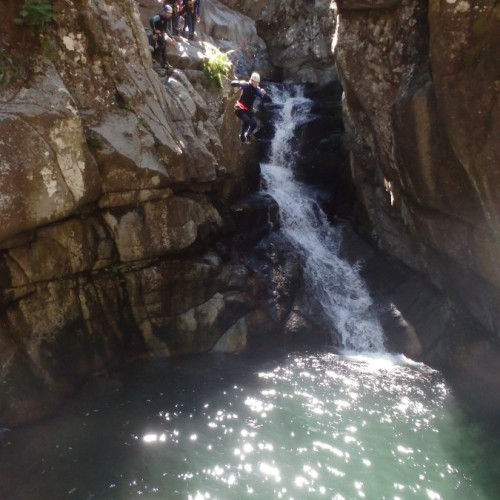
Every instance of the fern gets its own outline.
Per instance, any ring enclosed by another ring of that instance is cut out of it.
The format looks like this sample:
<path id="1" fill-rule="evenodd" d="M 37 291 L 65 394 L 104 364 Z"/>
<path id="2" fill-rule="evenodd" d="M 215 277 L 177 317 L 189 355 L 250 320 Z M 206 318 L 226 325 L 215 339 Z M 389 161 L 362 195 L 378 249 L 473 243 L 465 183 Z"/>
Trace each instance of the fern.
<path id="1" fill-rule="evenodd" d="M 19 18 L 15 18 L 14 21 L 17 24 L 28 24 L 33 31 L 42 32 L 46 24 L 51 23 L 54 19 L 54 11 L 50 0 L 24 0 L 24 3 L 21 9 Z"/>
<path id="2" fill-rule="evenodd" d="M 19 73 L 19 70 L 15 62 L 12 57 L 8 56 L 5 49 L 1 48 L 0 51 L 0 88 L 6 87 Z"/>
<path id="3" fill-rule="evenodd" d="M 202 64 L 204 72 L 213 83 L 222 88 L 222 79 L 224 76 L 228 76 L 233 66 L 228 56 L 229 52 L 225 53 L 214 47 L 208 53 Z"/>

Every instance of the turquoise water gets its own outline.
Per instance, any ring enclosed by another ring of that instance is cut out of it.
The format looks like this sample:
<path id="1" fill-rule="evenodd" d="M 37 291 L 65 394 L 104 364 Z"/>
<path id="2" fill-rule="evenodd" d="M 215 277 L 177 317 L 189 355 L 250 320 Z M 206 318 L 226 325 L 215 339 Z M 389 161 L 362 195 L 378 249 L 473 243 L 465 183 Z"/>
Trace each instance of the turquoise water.
<path id="1" fill-rule="evenodd" d="M 425 366 L 384 355 L 340 356 L 327 351 L 307 354 L 277 354 L 266 359 L 239 356 L 217 357 L 207 355 L 175 361 L 159 359 L 138 362 L 120 374 L 93 380 L 80 396 L 55 417 L 38 424 L 6 433 L 0 443 L 0 499 L 46 499 L 72 498 L 126 499 L 145 498 L 178 499 L 306 499 L 325 498 L 410 499 L 491 499 L 499 497 L 499 435 L 464 416 L 441 375 Z"/>

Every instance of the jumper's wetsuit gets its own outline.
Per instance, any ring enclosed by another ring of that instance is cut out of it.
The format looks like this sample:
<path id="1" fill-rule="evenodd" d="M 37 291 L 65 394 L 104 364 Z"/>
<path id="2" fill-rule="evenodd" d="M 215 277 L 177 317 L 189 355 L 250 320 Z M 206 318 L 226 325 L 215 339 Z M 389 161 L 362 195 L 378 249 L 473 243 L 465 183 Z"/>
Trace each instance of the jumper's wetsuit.
<path id="1" fill-rule="evenodd" d="M 240 138 L 242 142 L 247 142 L 251 134 L 253 133 L 257 126 L 257 121 L 253 109 L 253 105 L 256 98 L 263 98 L 264 94 L 260 88 L 251 85 L 253 84 L 236 80 L 231 82 L 231 86 L 241 88 L 241 94 L 239 99 L 235 106 L 235 113 L 241 121 Z"/>

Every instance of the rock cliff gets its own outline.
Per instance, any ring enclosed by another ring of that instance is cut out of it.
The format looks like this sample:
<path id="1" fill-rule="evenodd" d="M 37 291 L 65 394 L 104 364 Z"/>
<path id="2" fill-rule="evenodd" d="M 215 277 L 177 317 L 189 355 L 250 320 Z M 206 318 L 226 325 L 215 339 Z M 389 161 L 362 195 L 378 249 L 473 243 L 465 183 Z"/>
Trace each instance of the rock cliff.
<path id="1" fill-rule="evenodd" d="M 499 222 L 500 150 L 500 107 L 499 103 L 500 61 L 499 4 L 493 1 L 338 0 L 339 20 L 335 58 L 344 90 L 344 117 L 350 143 L 352 176 L 371 223 L 372 235 L 382 248 L 425 276 L 454 301 L 454 308 L 475 317 L 476 325 L 463 322 L 450 326 L 443 339 L 423 340 L 428 349 L 432 343 L 435 355 L 455 373 L 472 398 L 490 402 L 498 410 L 500 403 L 492 394 L 498 393 L 498 374 L 500 318 L 500 226 Z"/>
<path id="2" fill-rule="evenodd" d="M 500 236 L 498 187 L 500 183 L 500 148 L 497 138 L 500 128 L 500 107 L 498 101 L 500 69 L 497 46 L 500 41 L 498 26 L 499 8 L 494 2 L 423 2 L 411 0 L 393 1 L 346 1 L 338 1 L 340 15 L 336 59 L 345 92 L 345 119 L 351 142 L 352 174 L 373 225 L 374 234 L 381 246 L 414 268 L 424 272 L 440 287 L 462 302 L 490 333 L 500 332 L 500 267 L 498 263 Z"/>
<path id="3" fill-rule="evenodd" d="M 271 61 L 277 72 L 266 76 L 286 82 L 327 84 L 337 77 L 332 58 L 332 40 L 336 27 L 336 13 L 335 4 L 327 0 L 304 1 L 304 0 L 273 1 L 259 0 L 221 0 L 221 2 L 235 10 L 243 13 L 255 20 L 258 33 L 267 43 Z"/>
<path id="4" fill-rule="evenodd" d="M 105 2 L 99 0 L 57 1 L 41 34 L 15 22 L 20 6 L 8 0 L 0 25 L 3 34 L 0 99 L 0 288 L 0 413 L 3 426 L 33 420 L 48 413 L 89 375 L 123 362 L 132 355 L 152 351 L 174 354 L 208 351 L 226 331 L 233 340 L 218 345 L 217 350 L 237 350 L 250 341 L 247 332 L 258 331 L 264 336 L 274 321 L 269 315 L 266 279 L 252 263 L 242 264 L 233 254 L 245 251 L 235 239 L 253 243 L 277 225 L 277 210 L 273 200 L 251 198 L 231 208 L 231 204 L 246 195 L 259 175 L 256 148 L 242 148 L 234 131 L 238 122 L 231 111 L 236 94 L 212 86 L 201 69 L 201 60 L 212 47 L 205 39 L 188 42 L 181 38 L 169 48 L 169 59 L 180 68 L 168 76 L 154 70 L 144 28 L 135 1 Z M 265 45 L 257 36 L 254 23 L 245 17 L 252 42 L 261 48 Z M 215 32 L 215 19 L 205 25 Z M 234 223 L 244 213 L 247 220 Z"/>

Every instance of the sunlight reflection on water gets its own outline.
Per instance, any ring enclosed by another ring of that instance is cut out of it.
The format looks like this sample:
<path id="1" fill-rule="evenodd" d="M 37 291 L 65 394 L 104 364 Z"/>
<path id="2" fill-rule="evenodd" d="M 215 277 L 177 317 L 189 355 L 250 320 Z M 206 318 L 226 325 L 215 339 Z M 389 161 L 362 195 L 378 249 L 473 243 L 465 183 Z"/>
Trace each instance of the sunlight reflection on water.
<path id="1" fill-rule="evenodd" d="M 226 359 L 221 364 L 213 357 L 202 358 L 204 364 L 184 362 L 175 367 L 156 366 L 150 371 L 137 369 L 116 389 L 116 384 L 108 391 L 89 392 L 76 407 L 57 418 L 11 436 L 0 446 L 0 473 L 10 481 L 0 483 L 0 498 L 60 498 L 72 491 L 73 498 L 80 498 L 89 492 L 99 498 L 184 498 L 237 499 L 242 496 L 261 499 L 354 498 L 495 498 L 486 492 L 491 483 L 477 482 L 478 462 L 487 471 L 487 464 L 480 462 L 483 450 L 476 441 L 478 434 L 466 433 L 452 395 L 440 375 L 427 367 L 398 358 L 346 357 L 328 353 L 290 355 L 284 360 L 255 365 Z M 29 463 L 24 453 L 28 446 L 30 450 Z"/>
<path id="2" fill-rule="evenodd" d="M 446 477 L 456 478 L 458 470 L 447 463 L 434 462 L 422 451 L 426 447 L 420 438 L 440 432 L 437 415 L 449 392 L 435 371 L 399 356 L 349 353 L 342 358 L 329 353 L 319 356 L 292 356 L 286 365 L 257 373 L 266 385 L 257 394 L 247 395 L 242 401 L 253 420 L 245 420 L 244 428 L 225 428 L 216 441 L 223 436 L 232 452 L 223 464 L 204 470 L 205 477 L 231 488 L 245 487 L 255 493 L 264 492 L 278 498 L 291 498 L 314 494 L 363 497 L 384 491 L 388 494 L 424 494 L 429 498 L 441 498 L 440 493 L 424 486 L 433 480 L 437 470 L 440 481 Z M 209 429 L 218 429 L 212 420 L 222 422 L 237 419 L 237 414 L 231 409 L 218 411 L 213 418 L 206 414 Z M 408 482 L 394 481 L 400 475 L 396 469 L 409 466 Z M 192 496 L 209 494 L 198 489 Z M 395 479 L 384 482 L 382 478 L 393 475 Z M 246 427 L 247 422 L 256 430 L 250 432 Z M 332 489 L 332 477 L 337 479 Z M 272 487 L 273 483 L 287 486 Z"/>

